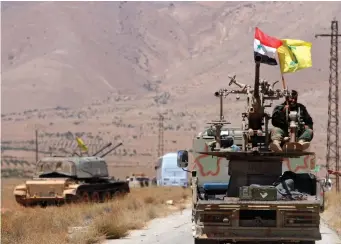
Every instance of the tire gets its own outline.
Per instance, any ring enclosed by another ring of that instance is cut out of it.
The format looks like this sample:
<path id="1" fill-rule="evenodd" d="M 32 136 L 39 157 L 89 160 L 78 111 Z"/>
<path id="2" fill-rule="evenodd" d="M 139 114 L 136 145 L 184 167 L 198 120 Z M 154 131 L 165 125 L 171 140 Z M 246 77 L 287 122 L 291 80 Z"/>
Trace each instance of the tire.
<path id="1" fill-rule="evenodd" d="M 44 202 L 40 202 L 39 205 L 41 208 L 46 208 L 48 205 L 46 201 L 42 201 Z"/>
<path id="2" fill-rule="evenodd" d="M 24 207 L 28 207 L 28 205 L 25 201 L 23 196 L 15 196 L 15 199 L 18 204 Z"/>
<path id="3" fill-rule="evenodd" d="M 320 207 L 320 211 L 321 213 L 324 212 L 325 208 L 325 192 L 323 191 L 322 197 L 323 201 L 322 205 Z"/>
<path id="4" fill-rule="evenodd" d="M 219 241 L 215 240 L 205 239 L 200 239 L 194 238 L 194 244 L 219 244 Z"/>

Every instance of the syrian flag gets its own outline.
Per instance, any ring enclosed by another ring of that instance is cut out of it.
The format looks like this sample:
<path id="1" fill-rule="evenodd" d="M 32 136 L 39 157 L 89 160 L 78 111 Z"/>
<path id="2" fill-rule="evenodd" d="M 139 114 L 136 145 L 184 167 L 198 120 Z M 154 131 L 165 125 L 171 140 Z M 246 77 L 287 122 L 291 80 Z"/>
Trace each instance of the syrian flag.
<path id="1" fill-rule="evenodd" d="M 255 28 L 254 45 L 254 57 L 256 62 L 256 56 L 262 57 L 261 58 L 261 63 L 267 64 L 270 65 L 276 65 L 278 64 L 275 58 L 274 57 L 278 48 L 282 45 L 282 41 L 276 38 L 269 36 L 264 33 L 257 27 Z"/>

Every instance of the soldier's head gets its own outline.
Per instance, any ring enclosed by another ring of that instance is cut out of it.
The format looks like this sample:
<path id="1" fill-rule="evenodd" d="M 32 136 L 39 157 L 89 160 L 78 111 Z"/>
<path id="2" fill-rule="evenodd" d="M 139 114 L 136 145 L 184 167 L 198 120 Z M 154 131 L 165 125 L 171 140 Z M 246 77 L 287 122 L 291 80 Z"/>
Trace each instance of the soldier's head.
<path id="1" fill-rule="evenodd" d="M 298 92 L 296 90 L 292 90 L 289 97 L 289 101 L 288 101 L 290 106 L 293 107 L 295 107 L 297 104 Z"/>

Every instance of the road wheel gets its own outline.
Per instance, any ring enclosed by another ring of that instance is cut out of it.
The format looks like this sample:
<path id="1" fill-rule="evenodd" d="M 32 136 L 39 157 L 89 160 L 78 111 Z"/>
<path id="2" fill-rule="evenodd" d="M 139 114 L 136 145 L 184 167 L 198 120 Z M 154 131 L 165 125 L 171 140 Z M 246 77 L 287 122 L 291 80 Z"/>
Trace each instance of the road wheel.
<path id="1" fill-rule="evenodd" d="M 78 195 L 78 201 L 81 203 L 89 203 L 90 201 L 90 197 L 88 193 L 89 192 L 80 192 Z"/>
<path id="2" fill-rule="evenodd" d="M 95 191 L 95 192 L 92 193 L 91 197 L 91 201 L 95 203 L 97 203 L 101 200 L 100 199 L 99 193 Z"/>
<path id="3" fill-rule="evenodd" d="M 110 192 L 108 190 L 106 193 L 105 191 L 102 197 L 103 201 L 103 202 L 107 202 L 111 200 L 112 197 Z"/>
<path id="4" fill-rule="evenodd" d="M 120 190 L 116 190 L 113 194 L 113 198 L 118 198 L 122 197 L 123 194 L 122 193 Z"/>

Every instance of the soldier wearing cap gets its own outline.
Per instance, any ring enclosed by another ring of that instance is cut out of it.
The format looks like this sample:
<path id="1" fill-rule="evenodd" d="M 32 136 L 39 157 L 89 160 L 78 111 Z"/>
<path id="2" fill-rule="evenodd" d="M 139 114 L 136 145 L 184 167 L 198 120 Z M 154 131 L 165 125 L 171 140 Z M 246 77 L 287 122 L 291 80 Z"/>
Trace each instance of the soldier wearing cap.
<path id="1" fill-rule="evenodd" d="M 282 152 L 281 143 L 284 138 L 288 136 L 289 121 L 287 121 L 286 116 L 286 111 L 290 112 L 291 111 L 295 111 L 300 112 L 300 116 L 304 123 L 304 127 L 298 129 L 298 141 L 302 146 L 303 150 L 305 150 L 310 146 L 310 142 L 313 138 L 313 121 L 306 108 L 303 104 L 297 102 L 298 92 L 294 90 L 292 90 L 288 100 L 279 105 L 275 107 L 272 116 L 272 124 L 274 127 L 271 132 L 271 137 L 272 143 L 269 144 L 271 150 L 277 152 Z"/>

